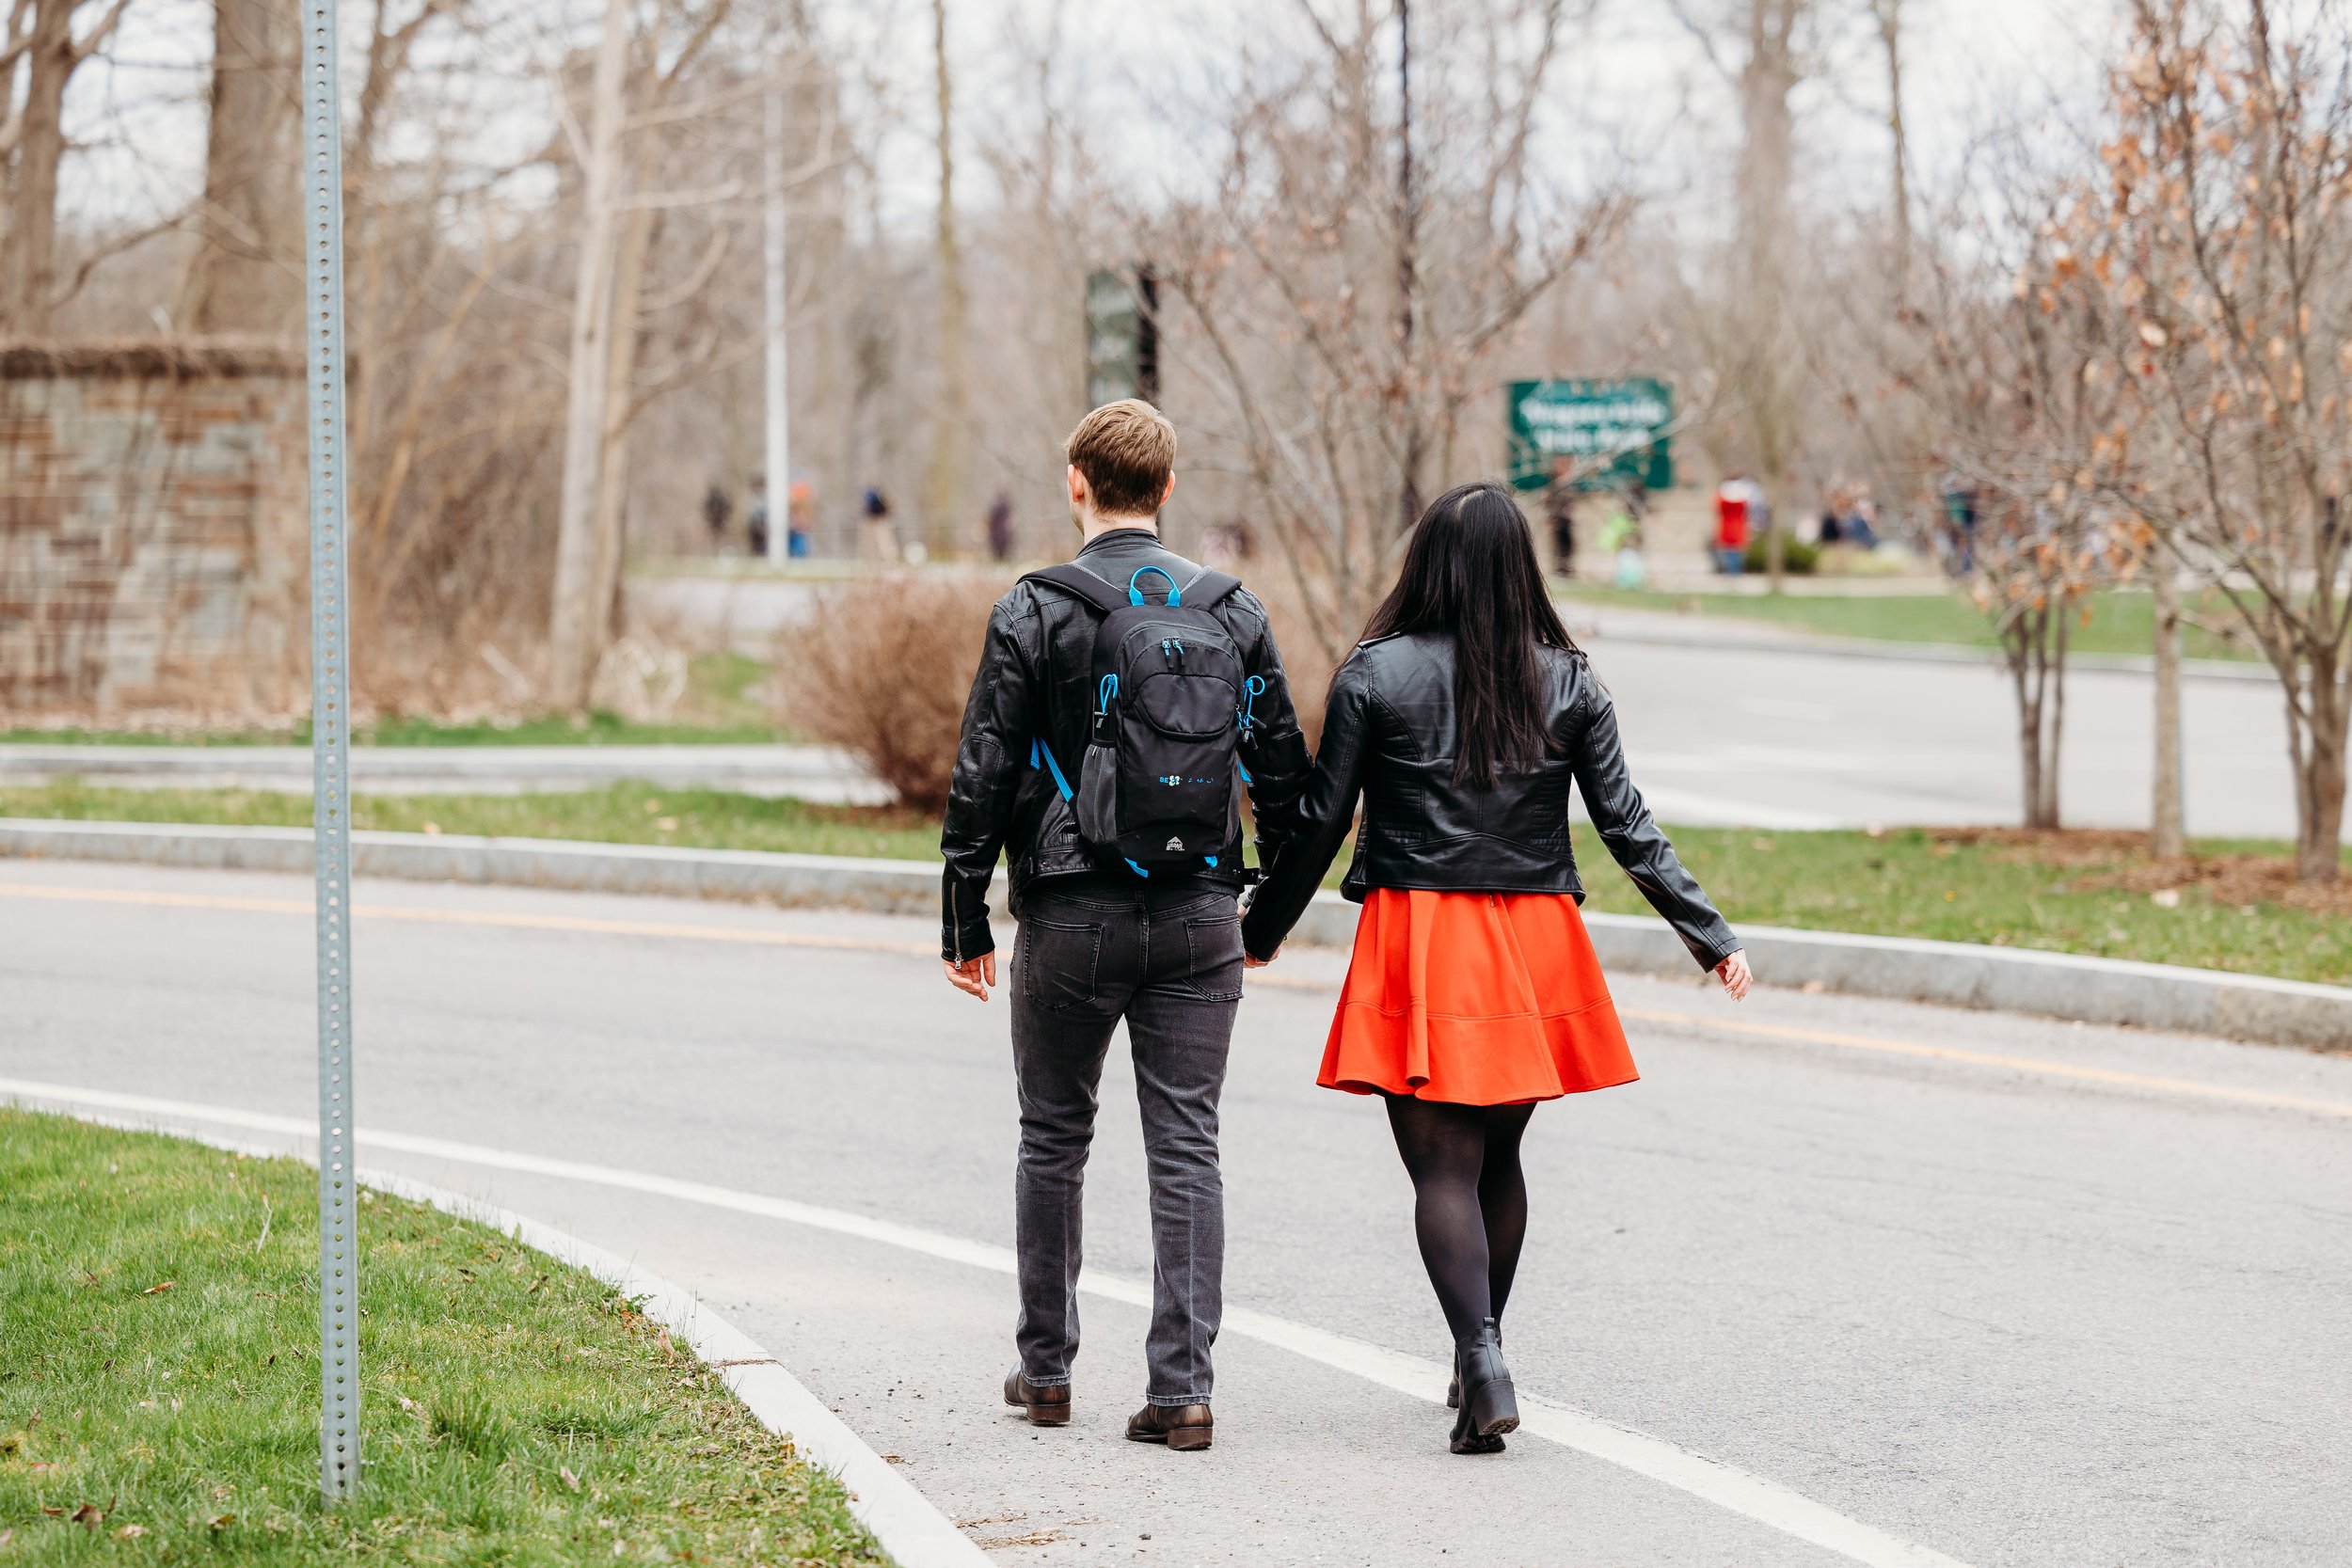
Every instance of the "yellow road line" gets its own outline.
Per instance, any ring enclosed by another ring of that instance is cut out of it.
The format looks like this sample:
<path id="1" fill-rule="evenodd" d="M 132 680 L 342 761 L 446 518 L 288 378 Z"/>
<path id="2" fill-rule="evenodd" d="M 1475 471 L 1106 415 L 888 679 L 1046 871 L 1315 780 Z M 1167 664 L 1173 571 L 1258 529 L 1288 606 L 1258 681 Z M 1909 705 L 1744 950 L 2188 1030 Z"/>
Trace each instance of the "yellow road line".
<path id="1" fill-rule="evenodd" d="M 2029 1073 L 2049 1078 L 2352 1119 L 2352 1103 L 2152 1074 L 1849 1033 L 1622 1006 L 1618 1015 L 1626 1021 Z M 930 944 L 890 942 L 873 938 L 532 913 L 460 911 L 427 907 L 355 904 L 356 917 L 429 924 L 740 943 L 779 947 L 880 952 L 930 958 L 938 951 Z M 310 901 L 0 882 L 0 896 L 90 903 L 309 915 Z M 1335 990 L 1336 981 L 1253 971 L 1250 984 L 1295 990 Z"/>
<path id="2" fill-rule="evenodd" d="M 1672 1011 L 1620 1006 L 1621 1019 L 1732 1034 L 2029 1072 L 2043 1076 L 2204 1098 L 2263 1107 L 2289 1109 L 2352 1119 L 2352 1103 L 2049 1060 L 1802 1027 L 1711 1018 Z"/>

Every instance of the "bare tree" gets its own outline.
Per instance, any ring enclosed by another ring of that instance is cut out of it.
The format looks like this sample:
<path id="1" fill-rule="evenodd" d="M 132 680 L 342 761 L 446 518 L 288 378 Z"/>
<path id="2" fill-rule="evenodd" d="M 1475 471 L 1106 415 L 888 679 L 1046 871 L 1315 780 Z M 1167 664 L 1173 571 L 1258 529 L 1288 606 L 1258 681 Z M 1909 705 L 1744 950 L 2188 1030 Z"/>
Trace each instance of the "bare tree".
<path id="1" fill-rule="evenodd" d="M 2125 456 L 2115 493 L 2156 526 L 2174 561 L 2204 575 L 2226 597 L 2281 683 L 2297 806 L 2296 874 L 2310 883 L 2339 879 L 2352 696 L 2352 536 L 2340 509 L 2352 468 L 2352 278 L 2342 264 L 2352 242 L 2352 97 L 2340 9 L 2323 5 L 2284 17 L 2266 0 L 2222 7 L 2201 0 L 2132 0 L 2129 54 L 2113 75 L 2103 176 L 2084 192 L 2067 232 L 2084 260 L 2074 286 L 2098 288 L 2118 320 L 2105 370 L 2136 394 L 2131 423 L 2119 421 L 2109 444 Z"/>
<path id="2" fill-rule="evenodd" d="M 1262 63 L 1215 108 L 1214 193 L 1128 218 L 1181 311 L 1167 311 L 1163 354 L 1177 355 L 1206 407 L 1189 422 L 1212 435 L 1212 463 L 1231 467 L 1290 570 L 1314 635 L 1331 656 L 1344 650 L 1390 578 L 1403 541 L 1395 522 L 1421 489 L 1424 462 L 1451 470 L 1468 400 L 1490 393 L 1496 365 L 1532 305 L 1591 256 L 1630 210 L 1622 188 L 1605 182 L 1580 198 L 1544 179 L 1529 147 L 1568 20 L 1565 0 L 1527 0 L 1461 12 L 1449 31 L 1416 42 L 1413 173 L 1409 188 L 1389 177 L 1389 159 L 1401 156 L 1402 110 L 1380 91 L 1384 18 L 1363 0 L 1331 13 L 1299 0 L 1300 49 Z"/>
<path id="3" fill-rule="evenodd" d="M 2059 784 L 2067 659 L 2072 632 L 2092 592 L 2136 574 L 2150 544 L 2149 530 L 2113 493 L 2114 434 L 2125 426 L 2131 395 L 2103 358 L 2113 318 L 2103 296 L 2075 285 L 2085 276 L 2080 257 L 2056 231 L 2054 217 L 2066 197 L 2020 164 L 2002 171 L 2007 211 L 1947 237 L 1930 266 L 1923 258 L 1916 290 L 1897 314 L 1899 379 L 1921 406 L 1942 483 L 1964 487 L 1978 522 L 1956 564 L 1974 603 L 1990 618 L 2012 683 L 2017 707 L 2026 827 L 2051 831 L 2060 825 Z"/>
<path id="4" fill-rule="evenodd" d="M 56 211 L 60 167 L 67 147 L 63 112 L 66 91 L 73 74 L 105 44 L 122 18 L 128 0 L 19 0 L 0 54 L 6 80 L 13 87 L 21 67 L 24 87 L 22 100 L 11 103 L 6 123 L 0 126 L 0 153 L 8 159 L 5 272 L 0 277 L 0 321 L 18 333 L 35 335 L 46 332 L 56 289 Z M 76 16 L 86 17 L 86 24 L 77 34 Z"/>

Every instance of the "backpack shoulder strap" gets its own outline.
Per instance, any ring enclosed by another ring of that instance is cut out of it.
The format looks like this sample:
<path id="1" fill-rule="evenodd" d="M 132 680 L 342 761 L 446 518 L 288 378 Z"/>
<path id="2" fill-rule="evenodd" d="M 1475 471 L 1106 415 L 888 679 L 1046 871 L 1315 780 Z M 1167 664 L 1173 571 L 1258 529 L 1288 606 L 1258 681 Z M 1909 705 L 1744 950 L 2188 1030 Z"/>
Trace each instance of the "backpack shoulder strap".
<path id="1" fill-rule="evenodd" d="M 1028 572 L 1021 580 L 1037 582 L 1057 588 L 1085 601 L 1101 612 L 1106 613 L 1127 606 L 1129 602 L 1126 592 L 1077 562 L 1067 562 Z"/>
<path id="2" fill-rule="evenodd" d="M 1211 610 L 1244 586 L 1238 578 L 1211 569 L 1204 569 L 1181 588 L 1181 601 L 1184 608 L 1190 609 Z"/>

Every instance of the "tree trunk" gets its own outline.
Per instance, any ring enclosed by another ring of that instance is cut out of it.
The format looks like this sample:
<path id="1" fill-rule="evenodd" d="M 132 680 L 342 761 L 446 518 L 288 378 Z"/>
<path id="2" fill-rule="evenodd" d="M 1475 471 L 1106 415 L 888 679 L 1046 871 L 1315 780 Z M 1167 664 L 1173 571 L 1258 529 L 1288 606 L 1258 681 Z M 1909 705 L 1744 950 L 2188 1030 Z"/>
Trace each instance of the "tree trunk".
<path id="1" fill-rule="evenodd" d="M 78 63 L 72 27 L 72 14 L 81 0 L 35 0 L 33 30 L 27 48 L 27 87 L 21 116 L 8 237 L 5 317 L 11 332 L 35 337 L 47 332 L 50 299 L 54 289 L 56 214 L 59 165 L 63 155 L 62 103 L 68 81 Z"/>
<path id="2" fill-rule="evenodd" d="M 2153 575 L 2154 734 L 2153 785 L 2150 853 L 2156 859 L 2176 859 L 2185 854 L 2181 673 L 2180 594 L 2177 569 L 2169 561 L 2160 559 Z"/>
<path id="3" fill-rule="evenodd" d="M 1422 508 L 1420 480 L 1426 441 L 1420 416 L 1415 356 L 1419 287 L 1418 205 L 1413 157 L 1411 108 L 1411 17 L 1409 0 L 1396 0 L 1399 38 L 1398 83 L 1399 92 L 1398 164 L 1395 196 L 1398 301 L 1398 407 L 1404 422 L 1402 472 L 1399 492 L 1399 530 L 1408 531 L 1417 524 Z"/>
<path id="4" fill-rule="evenodd" d="M 2352 694 L 2336 679 L 2330 659 L 2312 668 L 2309 721 L 2300 734 L 2290 713 L 2291 747 L 2296 773 L 2297 820 L 2296 871 L 2298 881 L 2324 886 L 2337 882 L 2342 877 L 2342 844 L 2347 780 L 2346 766 L 2347 729 L 2352 727 Z"/>
<path id="5" fill-rule="evenodd" d="M 2060 828 L 2060 794 L 2066 663 L 2073 619 L 2071 608 L 2062 602 L 2052 610 L 2045 626 L 2042 653 L 2045 693 L 2042 705 L 2046 737 L 2041 752 L 2042 794 L 2035 826 L 2048 832 Z"/>
<path id="6" fill-rule="evenodd" d="M 178 325 L 190 331 L 290 333 L 296 327 L 300 306 L 300 204 L 297 64 L 299 27 L 295 0 L 215 0 L 214 57 L 200 234 L 182 296 Z"/>
<path id="7" fill-rule="evenodd" d="M 1899 287 L 1907 279 L 1912 237 L 1907 192 L 1907 143 L 1903 108 L 1900 42 L 1901 0 L 1872 0 L 1884 57 L 1889 96 L 1887 122 L 1891 140 L 1891 218 L 1894 252 L 1894 272 Z"/>
<path id="8" fill-rule="evenodd" d="M 596 599 L 597 501 L 604 475 L 603 450 L 611 356 L 621 137 L 629 38 L 629 0 L 608 0 L 594 73 L 570 346 L 568 400 L 560 500 L 560 518 L 549 641 L 549 701 L 558 710 L 576 711 L 583 708 L 604 641 L 609 605 Z"/>
<path id="9" fill-rule="evenodd" d="M 938 179 L 935 262 L 939 276 L 939 352 L 940 386 L 932 449 L 925 481 L 923 523 L 935 553 L 946 554 L 955 546 L 957 521 L 961 517 L 967 386 L 966 310 L 953 190 L 952 86 L 947 46 L 946 0 L 932 0 L 935 51 Z M 771 496 L 781 495 L 776 479 L 771 478 Z"/>
<path id="10" fill-rule="evenodd" d="M 596 553 L 590 601 L 603 616 L 600 643 L 623 631 L 622 583 L 626 541 L 625 499 L 628 467 L 628 431 L 633 418 L 632 398 L 640 343 L 638 318 L 644 271 L 655 228 L 655 214 L 648 209 L 630 214 L 622 232 L 612 287 L 611 352 L 606 384 L 604 436 L 599 445 L 601 463 L 596 511 Z M 771 499 L 771 533 L 784 525 Z M 782 493 L 771 483 L 771 498 Z"/>

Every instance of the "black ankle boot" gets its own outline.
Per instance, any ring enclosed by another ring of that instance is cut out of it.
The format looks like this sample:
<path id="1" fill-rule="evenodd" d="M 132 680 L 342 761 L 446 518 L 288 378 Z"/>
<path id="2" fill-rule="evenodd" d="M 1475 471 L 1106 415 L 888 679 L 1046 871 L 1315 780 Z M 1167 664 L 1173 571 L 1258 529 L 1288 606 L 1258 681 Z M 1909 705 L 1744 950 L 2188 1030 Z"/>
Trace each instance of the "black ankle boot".
<path id="1" fill-rule="evenodd" d="M 1498 1452 L 1502 1447 L 1502 1436 L 1516 1430 L 1519 1421 L 1512 1380 L 1501 1354 L 1499 1326 L 1492 1318 L 1486 1320 L 1476 1335 L 1456 1344 L 1456 1376 L 1460 1393 L 1460 1405 L 1450 1446 L 1455 1453 Z"/>
<path id="2" fill-rule="evenodd" d="M 1461 1382 L 1458 1372 L 1458 1352 L 1457 1354 L 1457 1371 L 1450 1384 L 1445 1402 L 1448 1409 L 1459 1409 Z M 1493 1320 L 1497 1325 L 1497 1346 L 1500 1346 L 1499 1320 Z"/>

